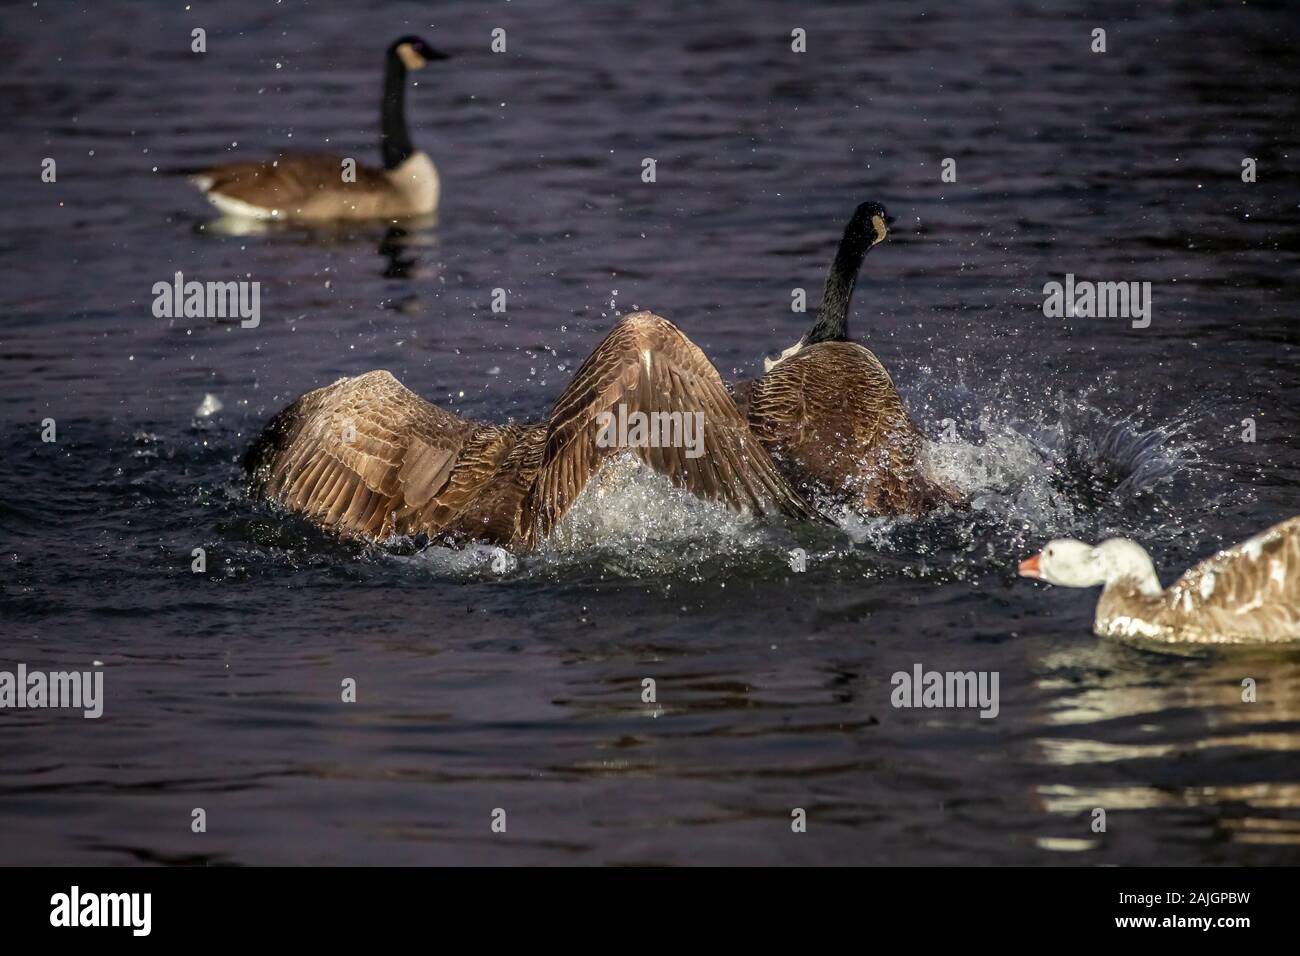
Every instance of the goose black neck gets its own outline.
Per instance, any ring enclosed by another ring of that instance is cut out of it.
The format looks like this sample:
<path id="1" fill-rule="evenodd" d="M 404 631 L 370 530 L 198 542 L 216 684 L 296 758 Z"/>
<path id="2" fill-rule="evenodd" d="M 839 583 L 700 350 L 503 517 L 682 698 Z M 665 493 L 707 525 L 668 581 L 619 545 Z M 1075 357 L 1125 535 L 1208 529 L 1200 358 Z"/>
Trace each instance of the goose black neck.
<path id="1" fill-rule="evenodd" d="M 847 341 L 847 326 L 849 307 L 861 265 L 872 243 L 864 223 L 850 222 L 841 241 L 827 275 L 817 321 L 804 340 L 805 344 L 827 341 Z"/>
<path id="2" fill-rule="evenodd" d="M 383 99 L 381 107 L 381 147 L 384 167 L 391 170 L 399 166 L 415 152 L 410 140 L 405 117 L 404 100 L 407 70 L 396 51 L 392 50 L 387 55 Z"/>

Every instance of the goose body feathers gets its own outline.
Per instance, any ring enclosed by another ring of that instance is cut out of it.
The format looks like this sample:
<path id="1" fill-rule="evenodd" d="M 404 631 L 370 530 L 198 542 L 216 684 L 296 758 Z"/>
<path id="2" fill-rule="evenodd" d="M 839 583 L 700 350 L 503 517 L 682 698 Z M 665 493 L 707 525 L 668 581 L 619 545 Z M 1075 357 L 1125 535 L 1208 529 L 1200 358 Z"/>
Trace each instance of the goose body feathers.
<path id="1" fill-rule="evenodd" d="M 925 439 L 908 414 L 886 369 L 869 349 L 848 341 L 828 341 L 805 346 L 780 362 L 760 378 L 736 389 L 751 427 L 792 486 L 808 500 L 830 506 L 846 505 L 874 515 L 918 514 L 957 500 L 954 493 L 930 477 L 925 462 Z"/>
<path id="2" fill-rule="evenodd" d="M 1199 643 L 1271 643 L 1300 641 L 1300 515 L 1275 526 L 1241 544 L 1222 551 L 1194 566 L 1155 598 L 1144 595 L 1130 583 L 1120 582 L 1105 589 L 1098 603 L 1094 626 L 1097 635 Z"/>
<path id="3" fill-rule="evenodd" d="M 436 168 L 427 154 L 417 151 L 392 170 L 355 165 L 355 181 L 343 181 L 344 157 L 320 154 L 289 154 L 268 162 L 245 161 L 214 166 L 190 176 L 191 180 L 223 214 L 252 219 L 313 222 L 354 219 L 395 218 L 427 214 L 436 210 L 440 195 L 440 182 Z"/>

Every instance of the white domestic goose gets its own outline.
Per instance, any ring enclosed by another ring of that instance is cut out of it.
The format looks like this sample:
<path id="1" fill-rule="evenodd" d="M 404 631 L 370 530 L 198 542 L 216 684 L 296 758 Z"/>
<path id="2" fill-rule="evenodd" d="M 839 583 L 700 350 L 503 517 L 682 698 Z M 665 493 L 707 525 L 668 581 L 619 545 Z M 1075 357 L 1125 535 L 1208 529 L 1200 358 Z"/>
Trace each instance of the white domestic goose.
<path id="1" fill-rule="evenodd" d="M 1051 540 L 1042 551 L 1019 564 L 1020 575 L 1070 587 L 1104 586 L 1095 615 L 1094 630 L 1098 636 L 1142 639 L 1173 643 L 1236 644 L 1300 642 L 1300 519 L 1297 515 L 1234 547 L 1220 552 L 1192 568 L 1167 589 L 1162 589 L 1149 554 L 1139 545 L 1127 539 L 1113 538 L 1094 546 L 1072 539 Z"/>

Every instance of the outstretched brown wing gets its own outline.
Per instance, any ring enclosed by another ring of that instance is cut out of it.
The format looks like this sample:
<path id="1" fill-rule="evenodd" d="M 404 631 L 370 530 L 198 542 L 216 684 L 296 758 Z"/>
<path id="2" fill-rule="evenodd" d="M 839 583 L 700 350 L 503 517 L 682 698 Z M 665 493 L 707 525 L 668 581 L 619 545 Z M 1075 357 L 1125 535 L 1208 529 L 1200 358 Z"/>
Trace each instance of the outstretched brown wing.
<path id="1" fill-rule="evenodd" d="M 388 371 L 374 371 L 307 393 L 275 417 L 249 452 L 245 462 L 256 486 L 268 495 L 326 527 L 381 538 L 394 531 L 394 513 L 409 517 L 431 511 L 437 495 L 446 488 L 464 443 L 480 426 L 433 405 L 404 387 Z"/>
<path id="2" fill-rule="evenodd" d="M 716 370 L 699 349 L 667 320 L 645 311 L 626 317 L 583 363 L 549 415 L 537 478 L 521 519 L 526 534 L 542 537 L 554 528 L 602 463 L 612 455 L 629 452 L 695 496 L 723 503 L 734 510 L 760 513 L 772 511 L 800 517 L 813 517 L 811 509 L 783 480 L 730 397 Z M 696 450 L 681 446 L 657 447 L 645 444 L 624 447 L 599 440 L 610 437 L 603 414 L 616 415 L 623 414 L 703 414 L 702 441 Z"/>

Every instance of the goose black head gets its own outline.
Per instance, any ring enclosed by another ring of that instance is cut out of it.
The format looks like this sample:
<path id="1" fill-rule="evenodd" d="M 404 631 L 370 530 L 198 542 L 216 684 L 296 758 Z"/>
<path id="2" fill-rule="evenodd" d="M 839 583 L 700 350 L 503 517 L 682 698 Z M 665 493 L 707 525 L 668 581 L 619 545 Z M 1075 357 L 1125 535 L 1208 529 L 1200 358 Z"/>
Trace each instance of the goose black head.
<path id="1" fill-rule="evenodd" d="M 794 345 L 787 349 L 776 359 L 765 359 L 765 370 L 769 371 L 806 346 L 831 341 L 848 341 L 847 325 L 850 302 L 862 263 L 868 251 L 886 238 L 892 220 L 881 203 L 868 201 L 858 205 L 846 226 L 827 274 L 817 320 L 809 331 Z"/>
<path id="2" fill-rule="evenodd" d="M 449 55 L 435 49 L 431 44 L 416 35 L 406 35 L 394 41 L 389 50 L 389 54 L 398 58 L 405 67 L 410 70 L 423 68 L 429 61 L 449 59 Z"/>
<path id="3" fill-rule="evenodd" d="M 858 205 L 845 232 L 845 239 L 856 245 L 861 244 L 864 249 L 873 246 L 886 238 L 893 221 L 881 203 L 868 201 Z"/>
<path id="4" fill-rule="evenodd" d="M 886 238 L 891 220 L 882 204 L 869 201 L 858 205 L 846 227 L 827 275 L 817 321 L 799 344 L 808 345 L 826 341 L 846 341 L 848 336 L 847 325 L 850 302 L 862 263 L 868 251 Z"/>

